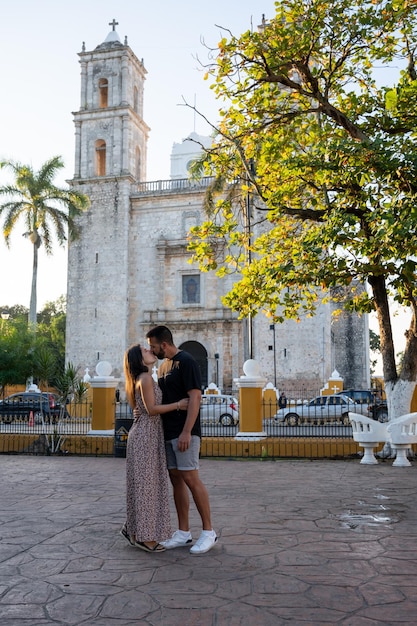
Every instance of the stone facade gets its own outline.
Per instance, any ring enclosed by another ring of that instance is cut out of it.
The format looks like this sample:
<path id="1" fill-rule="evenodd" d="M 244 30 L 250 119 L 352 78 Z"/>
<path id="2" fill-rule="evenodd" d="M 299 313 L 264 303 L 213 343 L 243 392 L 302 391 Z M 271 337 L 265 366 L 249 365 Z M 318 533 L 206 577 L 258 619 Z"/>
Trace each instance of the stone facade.
<path id="1" fill-rule="evenodd" d="M 91 207 L 80 220 L 81 237 L 69 246 L 67 321 L 67 360 L 83 369 L 88 366 L 92 372 L 99 360 L 111 361 L 115 377 L 121 376 L 124 350 L 133 342 L 144 342 L 147 331 L 156 324 L 167 324 L 173 332 L 175 343 L 193 353 L 200 364 L 204 386 L 213 381 L 225 391 L 236 390 L 233 380 L 243 374 L 242 365 L 250 355 L 248 336 L 253 338 L 253 357 L 259 362 L 261 375 L 278 387 L 312 395 L 320 389 L 335 368 L 353 386 L 361 388 L 369 385 L 368 332 L 367 319 L 347 314 L 332 322 L 331 305 L 321 305 L 316 316 L 271 327 L 270 322 L 262 315 L 255 317 L 251 326 L 222 305 L 221 298 L 232 286 L 233 276 L 219 280 L 213 273 L 201 273 L 196 265 L 190 264 L 190 254 L 187 250 L 187 233 L 192 226 L 205 220 L 202 208 L 206 182 L 195 183 L 179 177 L 198 147 L 197 143 L 173 144 L 171 181 L 146 181 L 146 148 L 149 130 L 142 118 L 145 69 L 125 42 L 121 43 L 116 32 L 111 30 L 106 40 L 93 51 L 80 53 L 81 75 L 81 106 L 74 116 L 76 130 L 75 171 L 71 185 L 91 197 Z"/>

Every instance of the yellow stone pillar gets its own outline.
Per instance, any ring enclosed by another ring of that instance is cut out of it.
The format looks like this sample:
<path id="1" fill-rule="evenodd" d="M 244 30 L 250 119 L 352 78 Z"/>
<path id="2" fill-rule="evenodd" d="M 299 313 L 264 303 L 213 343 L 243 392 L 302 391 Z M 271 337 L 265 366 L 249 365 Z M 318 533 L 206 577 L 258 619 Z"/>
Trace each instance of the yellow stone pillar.
<path id="1" fill-rule="evenodd" d="M 104 361 L 99 363 L 96 368 L 97 375 L 89 381 L 93 392 L 92 413 L 92 430 L 88 433 L 93 435 L 102 434 L 114 435 L 115 422 L 115 390 L 119 381 L 114 377 L 110 375 L 112 368 L 110 363 Z"/>
<path id="2" fill-rule="evenodd" d="M 239 389 L 239 431 L 234 438 L 238 440 L 258 441 L 267 437 L 267 433 L 263 431 L 262 427 L 263 409 L 263 389 L 267 380 L 259 375 L 259 364 L 254 360 L 250 359 L 244 363 L 243 370 L 245 375 L 235 380 L 236 384 Z"/>

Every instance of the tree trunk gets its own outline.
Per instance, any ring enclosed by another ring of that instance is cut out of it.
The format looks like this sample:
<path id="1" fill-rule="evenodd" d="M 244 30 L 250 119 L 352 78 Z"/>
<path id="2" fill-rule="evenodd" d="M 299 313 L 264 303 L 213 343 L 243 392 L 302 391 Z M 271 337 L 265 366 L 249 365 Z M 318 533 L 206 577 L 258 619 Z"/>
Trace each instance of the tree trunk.
<path id="1" fill-rule="evenodd" d="M 29 326 L 34 330 L 36 330 L 37 316 L 37 282 L 38 260 L 38 252 L 39 246 L 37 240 L 33 245 L 33 263 L 32 280 L 30 301 L 29 320 Z"/>
<path id="2" fill-rule="evenodd" d="M 385 389 L 387 401 L 388 417 L 389 421 L 411 412 L 411 402 L 415 387 L 415 381 L 408 381 L 400 378 L 396 383 L 385 383 Z M 377 456 L 380 458 L 392 458 L 395 456 L 390 441 L 388 440 L 381 451 Z"/>
<path id="3" fill-rule="evenodd" d="M 386 397 L 389 421 L 410 412 L 411 402 L 415 388 L 417 373 L 417 343 L 416 320 L 416 309 L 412 308 L 412 318 L 409 329 L 406 334 L 407 338 L 401 372 L 398 376 L 395 360 L 395 352 L 393 340 L 388 295 L 386 289 L 384 276 L 369 277 L 374 297 L 380 333 L 380 341 Z"/>
<path id="4" fill-rule="evenodd" d="M 391 420 L 406 414 L 410 412 L 410 408 L 415 386 L 415 381 L 408 381 L 400 379 L 394 384 L 390 383 L 385 383 L 385 389 L 387 400 L 387 404 L 389 420 Z"/>
<path id="5" fill-rule="evenodd" d="M 380 334 L 380 345 L 383 367 L 383 374 L 385 385 L 389 382 L 394 386 L 398 378 L 395 360 L 395 354 L 392 331 L 389 303 L 384 276 L 370 276 L 368 281 L 372 289 L 374 299 Z"/>
<path id="6" fill-rule="evenodd" d="M 417 377 L 417 339 L 416 316 L 416 304 L 414 300 L 410 307 L 412 314 L 409 329 L 405 332 L 406 340 L 401 370 L 400 374 L 400 378 L 407 381 L 416 381 Z"/>

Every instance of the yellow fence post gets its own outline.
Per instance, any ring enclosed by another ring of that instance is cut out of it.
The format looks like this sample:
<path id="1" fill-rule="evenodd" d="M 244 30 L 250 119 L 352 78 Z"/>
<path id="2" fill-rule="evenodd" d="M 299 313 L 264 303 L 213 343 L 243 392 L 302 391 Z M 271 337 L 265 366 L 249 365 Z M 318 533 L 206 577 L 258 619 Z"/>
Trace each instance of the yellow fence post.
<path id="1" fill-rule="evenodd" d="M 115 410 L 114 406 L 115 400 L 115 390 L 119 381 L 115 377 L 111 376 L 112 367 L 110 363 L 104 361 L 99 363 L 96 368 L 97 375 L 89 381 L 93 391 L 92 416 L 92 429 L 89 434 L 104 434 L 113 435 L 115 423 Z"/>
<path id="2" fill-rule="evenodd" d="M 263 413 L 262 408 L 263 388 L 266 382 L 265 378 L 259 376 L 259 365 L 254 359 L 248 359 L 243 366 L 244 375 L 234 381 L 239 389 L 239 430 L 234 439 L 241 440 L 255 441 L 263 439 L 267 437 L 267 433 L 262 430 L 262 421 Z"/>

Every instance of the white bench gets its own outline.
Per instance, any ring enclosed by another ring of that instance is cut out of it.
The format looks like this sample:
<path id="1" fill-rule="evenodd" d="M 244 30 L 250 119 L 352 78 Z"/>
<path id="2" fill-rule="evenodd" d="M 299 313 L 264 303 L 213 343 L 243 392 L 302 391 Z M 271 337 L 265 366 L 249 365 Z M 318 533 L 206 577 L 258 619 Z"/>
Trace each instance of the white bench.
<path id="1" fill-rule="evenodd" d="M 380 441 L 386 443 L 387 437 L 387 424 L 372 419 L 357 413 L 349 412 L 349 418 L 352 428 L 353 434 L 353 438 L 360 446 L 364 448 L 364 454 L 360 462 L 362 464 L 377 464 L 378 462 L 374 454 L 374 450 Z"/>
<path id="2" fill-rule="evenodd" d="M 388 423 L 387 428 L 388 434 L 390 438 L 391 447 L 396 451 L 396 458 L 392 466 L 401 466 L 403 467 L 411 465 L 407 457 L 407 451 L 413 443 L 417 443 L 417 412 L 403 415 Z"/>

